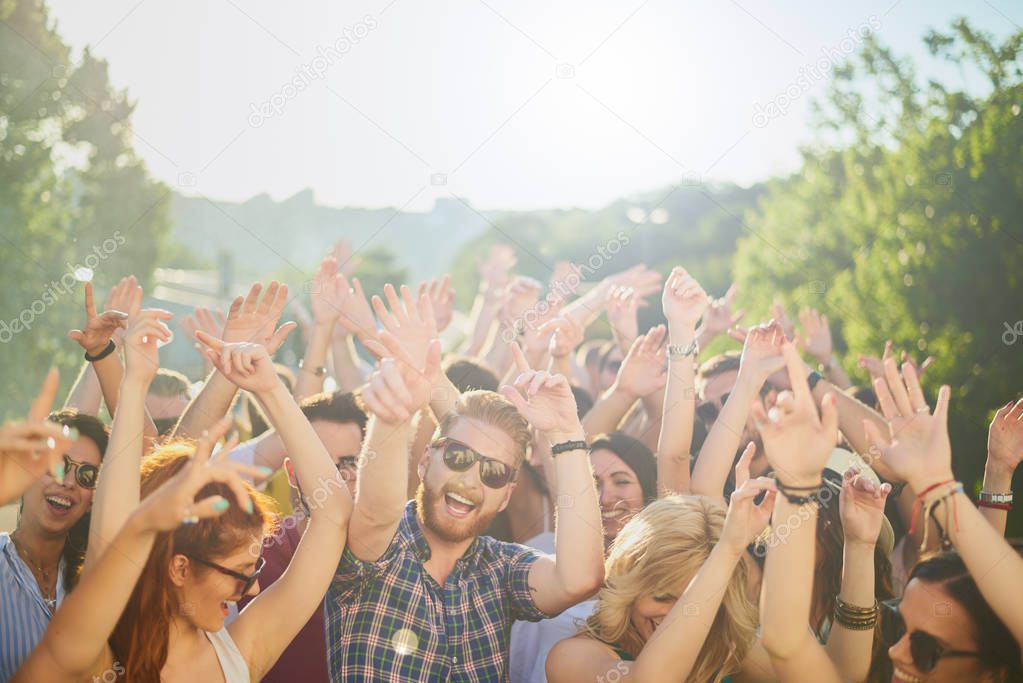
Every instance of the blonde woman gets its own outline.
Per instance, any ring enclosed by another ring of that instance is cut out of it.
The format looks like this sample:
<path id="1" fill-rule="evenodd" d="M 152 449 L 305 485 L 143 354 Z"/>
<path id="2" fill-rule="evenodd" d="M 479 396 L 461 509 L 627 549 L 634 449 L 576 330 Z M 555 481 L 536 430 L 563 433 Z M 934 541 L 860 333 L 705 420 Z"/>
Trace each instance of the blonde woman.
<path id="1" fill-rule="evenodd" d="M 606 562 L 606 582 L 597 597 L 597 605 L 579 635 L 559 642 L 548 655 L 546 671 L 550 683 L 572 683 L 596 680 L 706 682 L 730 681 L 728 675 L 753 666 L 749 655 L 756 639 L 758 611 L 747 590 L 747 569 L 743 556 L 747 545 L 766 528 L 775 497 L 774 482 L 768 478 L 748 479 L 748 455 L 737 466 L 737 479 L 744 483 L 732 494 L 728 513 L 708 497 L 672 496 L 650 504 L 624 527 L 614 542 Z M 759 506 L 754 499 L 763 490 L 767 494 Z"/>

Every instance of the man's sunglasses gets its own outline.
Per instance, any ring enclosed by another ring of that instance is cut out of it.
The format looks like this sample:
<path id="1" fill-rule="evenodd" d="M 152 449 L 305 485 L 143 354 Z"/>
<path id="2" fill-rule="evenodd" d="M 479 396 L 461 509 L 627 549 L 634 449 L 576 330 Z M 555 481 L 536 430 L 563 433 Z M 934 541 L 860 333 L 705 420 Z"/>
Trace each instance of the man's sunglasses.
<path id="1" fill-rule="evenodd" d="M 64 459 L 65 477 L 69 474 L 73 465 L 74 469 L 74 475 L 77 485 L 82 488 L 90 490 L 95 489 L 97 485 L 99 468 L 93 464 L 74 460 L 69 455 L 64 454 Z"/>
<path id="2" fill-rule="evenodd" d="M 250 575 L 240 573 L 213 562 L 200 558 L 188 555 L 189 558 L 198 563 L 204 565 L 233 578 L 241 582 L 242 586 L 240 590 L 240 595 L 245 596 L 257 581 L 265 565 L 265 559 L 261 556 L 257 561 L 254 572 Z"/>
<path id="3" fill-rule="evenodd" d="M 945 649 L 933 635 L 923 631 L 914 631 L 909 634 L 910 653 L 915 667 L 922 673 L 930 673 L 937 665 L 940 659 L 948 657 L 956 658 L 969 657 L 979 657 L 981 653 Z M 896 643 L 906 634 L 905 624 L 898 610 L 898 600 L 890 600 L 881 604 L 890 611 L 894 630 L 894 638 L 891 642 Z"/>
<path id="4" fill-rule="evenodd" d="M 483 484 L 494 489 L 499 489 L 507 485 L 515 477 L 515 469 L 504 463 L 480 454 L 467 445 L 448 437 L 443 437 L 433 442 L 432 447 L 443 449 L 443 462 L 450 469 L 457 472 L 465 472 L 478 461 L 480 465 L 480 479 Z"/>

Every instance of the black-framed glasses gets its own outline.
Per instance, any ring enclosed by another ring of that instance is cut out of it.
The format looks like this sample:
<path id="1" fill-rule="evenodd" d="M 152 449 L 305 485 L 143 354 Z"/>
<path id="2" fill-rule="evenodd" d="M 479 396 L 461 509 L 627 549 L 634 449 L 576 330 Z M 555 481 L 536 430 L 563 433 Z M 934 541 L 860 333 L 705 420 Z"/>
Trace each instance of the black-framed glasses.
<path id="1" fill-rule="evenodd" d="M 704 423 L 708 425 L 715 421 L 719 415 L 721 410 L 728 399 L 730 392 L 724 392 L 720 398 L 720 402 L 706 401 L 699 404 L 696 409 L 697 415 L 702 419 Z"/>
<path id="2" fill-rule="evenodd" d="M 449 437 L 442 437 L 433 442 L 432 446 L 443 449 L 443 462 L 450 469 L 457 472 L 465 472 L 478 461 L 480 465 L 480 479 L 482 483 L 490 488 L 499 489 L 507 485 L 515 476 L 515 469 L 504 463 L 479 453 L 467 445 Z"/>
<path id="3" fill-rule="evenodd" d="M 65 476 L 69 476 L 72 465 L 74 468 L 74 475 L 77 485 L 82 488 L 91 490 L 96 488 L 98 481 L 98 476 L 99 468 L 91 463 L 81 462 L 73 459 L 67 454 L 63 455 L 64 460 Z"/>
<path id="4" fill-rule="evenodd" d="M 252 587 L 257 582 L 266 562 L 264 557 L 260 556 L 257 560 L 255 570 L 250 576 L 230 569 L 216 563 L 200 558 L 188 555 L 189 558 L 198 563 L 204 565 L 241 582 L 242 586 L 240 592 L 242 596 L 246 595 Z"/>
<path id="5" fill-rule="evenodd" d="M 934 636 L 924 631 L 917 630 L 909 633 L 910 654 L 914 665 L 921 673 L 930 673 L 937 665 L 940 659 L 947 658 L 980 657 L 980 653 L 976 652 L 946 649 Z M 906 627 L 898 608 L 899 600 L 889 600 L 881 604 L 889 610 L 893 626 L 893 637 L 892 644 L 897 643 L 906 633 Z"/>

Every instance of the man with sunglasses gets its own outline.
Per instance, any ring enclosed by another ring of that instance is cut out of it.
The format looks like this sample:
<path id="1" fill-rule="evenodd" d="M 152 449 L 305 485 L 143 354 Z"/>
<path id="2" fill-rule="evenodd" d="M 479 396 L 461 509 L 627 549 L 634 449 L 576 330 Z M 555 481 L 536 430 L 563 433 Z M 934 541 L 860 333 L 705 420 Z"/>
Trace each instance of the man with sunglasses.
<path id="1" fill-rule="evenodd" d="M 8 680 L 42 637 L 52 615 L 72 586 L 83 559 L 88 537 L 89 512 L 102 458 L 108 442 L 108 433 L 104 424 L 94 417 L 69 410 L 51 414 L 50 419 L 82 437 L 75 440 L 64 457 L 62 483 L 49 474 L 44 475 L 23 494 L 17 528 L 10 534 L 0 532 L 0 682 Z"/>
<path id="2" fill-rule="evenodd" d="M 548 618 L 594 594 L 603 580 L 603 549 L 599 511 L 582 430 L 568 382 L 563 376 L 530 370 L 518 345 L 511 346 L 518 373 L 514 386 L 503 386 L 502 392 L 474 391 L 460 395 L 440 371 L 440 342 L 433 340 L 416 361 L 396 338 L 383 331 L 381 339 L 388 353 L 360 395 L 372 416 L 359 474 L 359 488 L 347 546 L 326 601 L 330 677 L 335 683 L 351 680 L 445 680 L 462 681 L 507 680 L 509 635 L 512 621 Z M 530 438 L 530 425 L 554 446 L 559 492 L 556 556 L 545 556 L 529 548 L 480 535 L 507 504 Z M 429 402 L 439 421 L 435 438 L 417 465 L 421 482 L 414 501 L 405 501 L 405 480 L 412 415 Z M 391 301 L 403 324 L 415 326 L 417 308 Z"/>

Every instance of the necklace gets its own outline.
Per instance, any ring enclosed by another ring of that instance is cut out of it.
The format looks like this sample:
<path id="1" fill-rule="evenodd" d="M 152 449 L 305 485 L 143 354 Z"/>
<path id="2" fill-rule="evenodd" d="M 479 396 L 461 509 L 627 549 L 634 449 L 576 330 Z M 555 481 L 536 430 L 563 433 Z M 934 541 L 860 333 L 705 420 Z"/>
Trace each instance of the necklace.
<path id="1" fill-rule="evenodd" d="M 43 568 L 32 556 L 27 549 L 20 545 L 16 536 L 17 530 L 10 537 L 16 549 L 21 557 L 29 564 L 30 568 L 35 570 L 43 580 L 40 582 L 37 577 L 37 583 L 41 595 L 51 614 L 56 610 L 56 586 L 50 589 L 50 582 L 51 570 Z M 59 565 L 59 560 L 58 565 L 53 568 L 55 571 Z"/>

